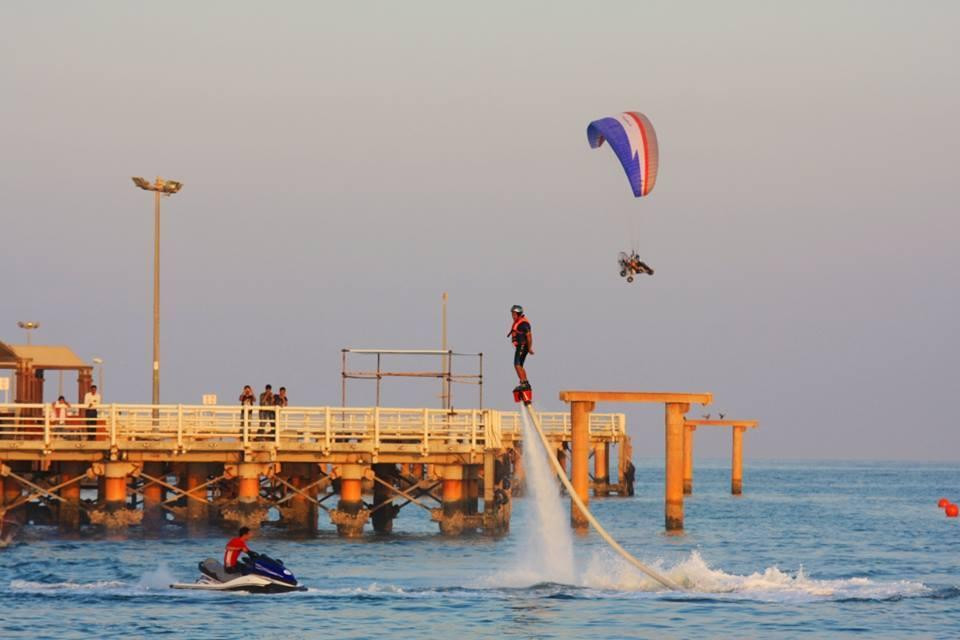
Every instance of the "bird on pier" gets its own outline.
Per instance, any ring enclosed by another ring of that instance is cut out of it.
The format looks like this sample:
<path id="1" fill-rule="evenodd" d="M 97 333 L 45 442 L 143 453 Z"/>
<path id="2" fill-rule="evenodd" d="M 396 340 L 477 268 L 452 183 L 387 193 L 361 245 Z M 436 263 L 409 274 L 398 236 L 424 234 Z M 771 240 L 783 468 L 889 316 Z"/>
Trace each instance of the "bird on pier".
<path id="1" fill-rule="evenodd" d="M 711 416 L 711 414 L 709 413 L 707 414 L 702 414 L 702 418 L 706 420 L 710 420 Z"/>
<path id="2" fill-rule="evenodd" d="M 725 418 L 725 414 L 723 413 L 719 413 L 719 419 L 722 420 Z"/>

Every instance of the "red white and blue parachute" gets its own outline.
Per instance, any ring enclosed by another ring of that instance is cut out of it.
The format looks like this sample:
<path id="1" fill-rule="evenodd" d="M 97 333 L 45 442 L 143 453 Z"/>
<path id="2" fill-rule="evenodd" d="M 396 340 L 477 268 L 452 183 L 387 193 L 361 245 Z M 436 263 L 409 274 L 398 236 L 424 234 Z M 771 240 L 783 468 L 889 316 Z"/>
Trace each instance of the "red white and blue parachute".
<path id="1" fill-rule="evenodd" d="M 586 130 L 589 143 L 592 148 L 597 148 L 607 141 L 621 163 L 636 197 L 647 196 L 652 190 L 656 181 L 659 160 L 656 134 L 648 118 L 639 112 L 625 112 L 613 117 L 606 117 L 591 122 Z"/>

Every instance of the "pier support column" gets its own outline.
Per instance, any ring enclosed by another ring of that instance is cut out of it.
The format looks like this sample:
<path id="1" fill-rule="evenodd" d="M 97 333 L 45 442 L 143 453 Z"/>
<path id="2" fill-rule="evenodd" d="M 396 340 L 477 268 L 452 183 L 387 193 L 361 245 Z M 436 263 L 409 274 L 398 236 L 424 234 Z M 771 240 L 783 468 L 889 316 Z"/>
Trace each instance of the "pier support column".
<path id="1" fill-rule="evenodd" d="M 619 488 L 618 495 L 623 496 L 634 496 L 635 472 L 635 467 L 632 462 L 632 441 L 625 433 L 618 446 L 618 480 Z"/>
<path id="2" fill-rule="evenodd" d="M 480 472 L 480 465 L 467 465 L 464 470 L 465 474 L 464 482 L 465 498 L 465 513 L 472 515 L 479 513 Z"/>
<path id="3" fill-rule="evenodd" d="M 317 506 L 310 498 L 315 497 L 316 493 L 314 489 L 305 490 L 304 488 L 312 484 L 316 479 L 316 465 L 308 463 L 289 463 L 283 465 L 282 470 L 287 480 L 292 486 L 304 492 L 308 495 L 294 492 L 287 502 L 287 506 L 282 506 L 280 510 L 284 521 L 289 530 L 315 532 L 318 524 L 317 511 Z"/>
<path id="4" fill-rule="evenodd" d="M 62 499 L 59 503 L 58 524 L 61 530 L 69 532 L 79 531 L 81 522 L 80 500 L 81 496 L 80 480 L 61 488 L 59 494 Z M 64 483 L 77 478 L 85 474 L 85 465 L 80 462 L 60 462 L 60 483 Z"/>
<path id="5" fill-rule="evenodd" d="M 121 530 L 131 525 L 138 524 L 142 521 L 143 511 L 127 508 L 127 487 L 130 474 L 136 469 L 132 464 L 124 462 L 106 462 L 100 468 L 98 463 L 94 465 L 95 472 L 101 473 L 101 490 L 98 507 L 89 512 L 91 523 L 101 525 L 110 530 Z"/>
<path id="6" fill-rule="evenodd" d="M 693 457 L 695 425 L 685 425 L 684 432 L 684 462 L 683 485 L 683 491 L 684 495 L 691 495 L 693 484 Z"/>
<path id="7" fill-rule="evenodd" d="M 609 495 L 609 444 L 605 442 L 594 445 L 594 497 L 604 497 Z"/>
<path id="8" fill-rule="evenodd" d="M 595 402 L 583 401 L 573 401 L 571 405 L 571 454 L 572 458 L 571 471 L 571 482 L 577 495 L 587 508 L 589 502 L 589 474 L 588 463 L 590 443 L 589 429 L 590 415 L 595 406 Z M 571 499 L 571 523 L 574 528 L 580 530 L 586 529 L 588 525 L 586 517 Z"/>
<path id="9" fill-rule="evenodd" d="M 391 533 L 393 528 L 393 521 L 399 511 L 391 500 L 395 494 L 380 482 L 375 481 L 373 489 L 373 502 L 375 511 L 371 514 L 372 526 L 377 533 Z M 376 478 L 388 484 L 392 485 L 398 474 L 396 464 L 373 464 L 373 471 Z"/>
<path id="10" fill-rule="evenodd" d="M 186 465 L 186 489 L 189 493 L 186 502 L 186 517 L 188 529 L 201 529 L 210 522 L 209 506 L 206 500 L 207 494 L 206 488 L 195 490 L 207 481 L 208 471 L 206 463 L 191 462 Z"/>
<path id="11" fill-rule="evenodd" d="M 458 536 L 463 532 L 464 526 L 465 505 L 464 478 L 464 467 L 460 465 L 436 465 L 436 470 L 442 482 L 442 508 L 432 510 L 432 519 L 438 522 L 441 533 L 450 536 Z"/>
<path id="12" fill-rule="evenodd" d="M 147 483 L 143 490 L 143 522 L 145 526 L 152 528 L 156 528 L 162 525 L 165 519 L 163 508 L 160 506 L 163 501 L 164 491 L 164 487 L 158 484 L 152 483 L 147 479 Z M 149 462 L 144 464 L 144 472 L 151 477 L 162 479 L 165 474 L 164 468 L 164 464 L 159 462 Z"/>
<path id="13" fill-rule="evenodd" d="M 483 534 L 494 536 L 505 534 L 509 529 L 510 505 L 509 492 L 503 489 L 504 471 L 509 466 L 505 458 L 498 463 L 497 451 L 492 450 L 484 451 L 483 478 Z"/>
<path id="14" fill-rule="evenodd" d="M 734 495 L 742 495 L 742 450 L 743 434 L 746 427 L 734 426 L 732 430 L 732 463 L 731 486 L 731 493 Z"/>
<path id="15" fill-rule="evenodd" d="M 237 499 L 224 504 L 221 508 L 221 517 L 238 526 L 244 526 L 256 530 L 266 518 L 268 510 L 268 504 L 260 498 L 260 476 L 274 474 L 275 466 L 271 463 L 241 463 L 236 465 L 226 465 L 224 470 L 226 474 L 237 477 L 236 484 Z"/>
<path id="16" fill-rule="evenodd" d="M 683 482 L 684 448 L 684 415 L 689 409 L 689 404 L 683 403 L 666 403 L 665 430 L 666 449 L 665 508 L 665 527 L 668 532 L 681 532 L 684 527 Z"/>
<path id="17" fill-rule="evenodd" d="M 5 520 L 17 522 L 23 524 L 26 519 L 26 511 L 23 505 L 10 511 L 6 511 L 6 506 L 11 505 L 20 500 L 22 494 L 22 490 L 21 486 L 17 480 L 9 476 L 0 477 L 0 488 L 2 488 L 2 503 L 4 507 L 0 514 Z M 7 532 L 6 526 L 0 523 L 0 532 Z M 16 464 L 11 462 L 11 465 Z"/>
<path id="18" fill-rule="evenodd" d="M 356 464 L 344 464 L 339 467 L 340 489 L 340 499 L 336 509 L 330 512 L 331 522 L 336 525 L 338 533 L 341 537 L 360 537 L 363 533 L 363 528 L 370 512 L 365 507 L 362 500 L 362 481 L 368 468 L 364 465 Z"/>

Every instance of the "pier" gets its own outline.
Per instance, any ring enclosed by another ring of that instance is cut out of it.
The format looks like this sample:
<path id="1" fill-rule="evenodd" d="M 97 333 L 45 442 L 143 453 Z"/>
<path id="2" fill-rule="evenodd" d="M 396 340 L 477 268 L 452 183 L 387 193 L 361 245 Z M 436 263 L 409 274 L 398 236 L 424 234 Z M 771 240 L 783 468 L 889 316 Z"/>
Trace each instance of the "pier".
<path id="1" fill-rule="evenodd" d="M 100 405 L 95 418 L 81 415 L 59 416 L 49 403 L 0 404 L 0 472 L 3 482 L 3 511 L 26 522 L 28 509 L 71 531 L 86 522 L 117 530 L 132 526 L 149 527 L 177 521 L 191 529 L 211 525 L 258 527 L 274 513 L 279 513 L 279 524 L 292 529 L 315 531 L 322 509 L 342 537 L 361 536 L 368 521 L 380 533 L 389 533 L 400 510 L 411 503 L 427 511 L 443 533 L 456 536 L 473 530 L 496 536 L 509 530 L 511 490 L 522 429 L 520 413 L 481 409 L 466 410 L 371 407 L 254 407 L 203 405 Z M 588 439 L 599 452 L 618 445 L 622 457 L 630 450 L 624 414 L 595 414 L 590 417 Z M 575 437 L 570 413 L 539 414 L 549 441 L 560 451 Z M 96 500 L 81 500 L 81 489 L 96 492 Z M 614 486 L 624 494 L 625 480 L 620 473 Z"/>

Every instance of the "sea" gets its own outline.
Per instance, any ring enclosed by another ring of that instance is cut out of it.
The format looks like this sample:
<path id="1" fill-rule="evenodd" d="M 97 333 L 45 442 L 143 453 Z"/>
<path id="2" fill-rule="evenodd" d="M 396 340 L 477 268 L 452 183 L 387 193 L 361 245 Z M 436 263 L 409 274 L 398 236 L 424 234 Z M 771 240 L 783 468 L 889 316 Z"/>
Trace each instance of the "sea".
<path id="1" fill-rule="evenodd" d="M 729 460 L 697 460 L 694 493 L 685 500 L 685 534 L 668 536 L 663 529 L 663 459 L 638 459 L 635 497 L 591 498 L 590 509 L 622 545 L 640 560 L 683 586 L 683 591 L 668 591 L 615 554 L 597 534 L 575 535 L 568 529 L 569 505 L 554 479 L 514 500 L 511 531 L 505 537 L 442 537 L 426 513 L 411 503 L 401 511 L 392 536 L 369 534 L 358 540 L 339 539 L 321 512 L 321 533 L 304 539 L 266 525 L 251 542 L 251 547 L 282 559 L 308 589 L 304 592 L 270 595 L 176 591 L 168 584 L 195 580 L 200 559 L 221 556 L 226 536 L 220 530 L 190 537 L 173 525 L 159 536 L 145 537 L 135 531 L 111 538 L 92 529 L 64 538 L 54 528 L 27 527 L 12 546 L 0 550 L 0 638 L 338 638 L 839 638 L 960 638 L 960 518 L 946 518 L 937 500 L 960 501 L 960 469 L 956 464 L 870 461 L 810 461 L 746 460 L 743 496 L 729 495 Z"/>

